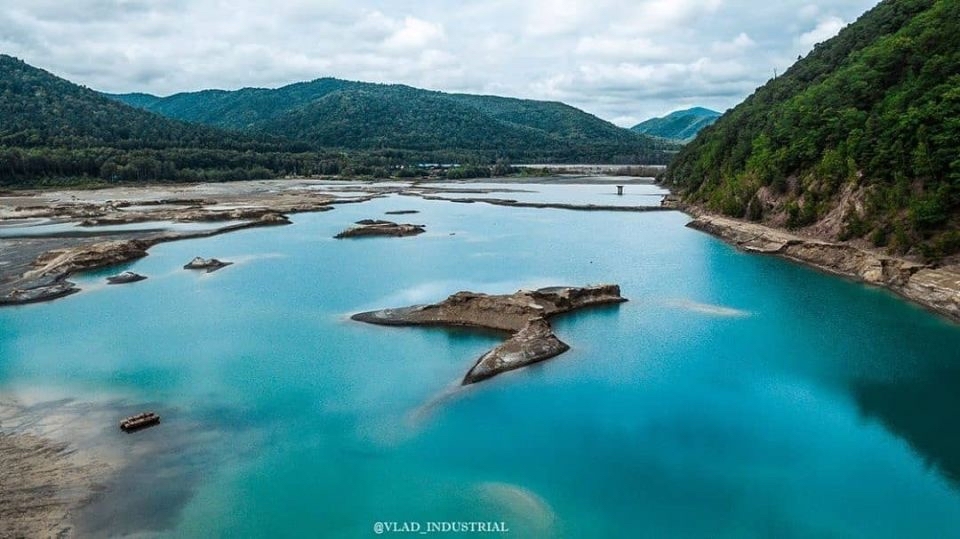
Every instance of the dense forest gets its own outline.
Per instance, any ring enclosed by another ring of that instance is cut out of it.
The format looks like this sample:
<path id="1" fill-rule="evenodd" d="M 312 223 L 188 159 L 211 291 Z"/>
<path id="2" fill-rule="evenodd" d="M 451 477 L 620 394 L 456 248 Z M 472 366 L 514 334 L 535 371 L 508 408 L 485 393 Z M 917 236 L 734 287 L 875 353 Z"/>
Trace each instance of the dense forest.
<path id="1" fill-rule="evenodd" d="M 273 89 L 248 88 L 235 91 L 210 90 L 178 94 L 163 98 L 138 93 L 109 96 L 130 105 L 172 118 L 260 136 L 277 136 L 304 142 L 316 147 L 356 150 L 393 149 L 417 152 L 454 152 L 479 156 L 488 161 L 499 157 L 519 161 L 638 163 L 664 163 L 675 146 L 621 128 L 563 103 L 437 92 L 400 85 L 374 84 L 324 78 Z"/>
<path id="2" fill-rule="evenodd" d="M 781 76 L 768 83 L 702 133 L 680 152 L 663 179 L 681 188 L 684 200 L 724 214 L 793 227 L 821 228 L 840 239 L 861 239 L 894 252 L 910 252 L 935 260 L 960 251 L 960 2 L 953 0 L 885 0 L 829 41 L 821 44 Z M 831 231 L 824 223 L 839 215 L 840 225 Z"/>
<path id="3" fill-rule="evenodd" d="M 701 130 L 714 123 L 722 115 L 718 112 L 700 107 L 692 108 L 673 112 L 663 117 L 652 118 L 631 127 L 632 131 L 664 139 L 685 143 L 693 139 Z"/>
<path id="4" fill-rule="evenodd" d="M 94 91 L 73 84 L 9 56 L 0 55 L 0 144 L 27 148 L 40 147 L 80 148 L 104 145 L 123 148 L 213 147 L 242 150 L 259 150 L 275 147 L 272 142 L 247 136 L 226 136 L 219 130 L 172 121 L 139 111 L 104 98 Z"/>
<path id="5" fill-rule="evenodd" d="M 492 97 L 445 94 L 404 87 L 322 79 L 274 90 L 207 91 L 164 98 L 139 93 L 109 97 L 50 74 L 10 56 L 0 54 L 0 186 L 89 185 L 117 182 L 158 181 L 219 181 L 290 176 L 342 175 L 352 177 L 421 176 L 429 171 L 411 165 L 422 163 L 456 163 L 462 166 L 443 171 L 451 179 L 509 173 L 511 161 L 661 163 L 672 154 L 673 146 L 637 135 L 566 105 Z"/>
<path id="6" fill-rule="evenodd" d="M 171 120 L 121 104 L 8 56 L 0 55 L 0 183 L 6 186 L 158 180 L 182 181 L 248 179 L 297 173 L 336 172 L 346 164 L 340 154 L 309 151 L 308 145 L 291 143 L 275 137 L 241 135 L 217 129 Z M 380 158 L 384 165 L 391 160 Z"/>

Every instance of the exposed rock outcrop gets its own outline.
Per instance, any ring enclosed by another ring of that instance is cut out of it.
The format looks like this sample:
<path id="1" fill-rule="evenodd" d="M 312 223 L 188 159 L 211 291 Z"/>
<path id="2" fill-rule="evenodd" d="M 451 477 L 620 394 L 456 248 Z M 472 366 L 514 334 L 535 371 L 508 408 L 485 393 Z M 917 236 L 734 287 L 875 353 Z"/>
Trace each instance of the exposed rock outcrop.
<path id="1" fill-rule="evenodd" d="M 178 210 L 169 210 L 150 212 L 116 212 L 101 216 L 84 219 L 80 222 L 80 226 L 89 227 L 118 225 L 138 223 L 150 220 L 165 221 L 188 222 L 252 221 L 262 224 L 290 224 L 289 218 L 269 208 L 243 208 L 228 210 L 212 210 L 198 207 Z M 323 206 L 321 211 L 332 209 L 328 206 Z"/>
<path id="2" fill-rule="evenodd" d="M 41 302 L 56 299 L 81 291 L 73 282 L 62 280 L 55 281 L 23 289 L 15 289 L 0 297 L 0 305 L 14 305 Z"/>
<path id="3" fill-rule="evenodd" d="M 128 271 L 112 276 L 106 278 L 109 285 L 126 284 L 145 280 L 147 277 L 137 273 Z"/>
<path id="4" fill-rule="evenodd" d="M 94 269 L 132 261 L 147 255 L 147 249 L 151 246 L 152 242 L 141 240 L 117 240 L 77 246 L 72 248 L 54 250 L 43 254 L 34 263 L 36 269 L 31 271 L 27 277 L 52 275 L 56 274 L 65 275 L 78 271 Z"/>
<path id="5" fill-rule="evenodd" d="M 569 346 L 556 337 L 548 321 L 543 318 L 532 318 L 526 325 L 504 342 L 482 356 L 464 378 L 462 384 L 467 385 L 484 380 L 506 371 L 519 368 L 555 357 L 568 350 Z"/>
<path id="6" fill-rule="evenodd" d="M 675 194 L 672 193 L 665 195 L 661 202 L 661 207 L 668 209 L 676 210 L 681 209 L 683 204 L 679 196 Z"/>
<path id="7" fill-rule="evenodd" d="M 712 234 L 731 243 L 748 252 L 776 255 L 818 268 L 824 271 L 855 279 L 870 284 L 888 288 L 906 298 L 956 321 L 960 321 L 960 267 L 934 267 L 858 248 L 849 244 L 806 238 L 766 226 L 713 215 L 701 214 L 687 225 L 692 228 Z"/>
<path id="8" fill-rule="evenodd" d="M 290 224 L 289 218 L 276 212 L 266 212 L 255 220 L 224 226 L 216 229 L 182 232 L 160 232 L 138 239 L 114 240 L 83 244 L 65 248 L 50 250 L 37 257 L 32 263 L 32 268 L 18 277 L 7 288 L 8 292 L 0 296 L 0 306 L 52 300 L 80 291 L 76 284 L 63 280 L 73 273 L 124 263 L 147 256 L 147 250 L 155 244 L 184 239 L 208 237 L 250 228 Z M 230 264 L 217 261 L 221 265 L 214 269 L 198 268 L 213 271 Z"/>
<path id="9" fill-rule="evenodd" d="M 426 231 L 424 225 L 404 224 L 398 224 L 390 221 L 367 219 L 356 222 L 357 226 L 350 228 L 339 233 L 334 237 L 338 239 L 358 237 L 381 236 L 393 236 L 398 237 L 418 235 Z"/>
<path id="10" fill-rule="evenodd" d="M 419 325 L 467 326 L 514 332 L 526 326 L 530 318 L 549 317 L 585 307 L 625 302 L 618 285 L 606 284 L 586 287 L 550 287 L 531 291 L 522 290 L 506 295 L 491 295 L 466 291 L 457 292 L 440 303 L 359 313 L 352 316 L 353 320 L 376 324 L 402 326 Z"/>
<path id="11" fill-rule="evenodd" d="M 956 321 L 960 322 L 960 267 L 950 268 L 926 268 L 913 273 L 907 282 L 893 289 L 901 295 L 937 312 L 944 314 Z"/>
<path id="12" fill-rule="evenodd" d="M 207 259 L 200 257 L 196 257 L 182 267 L 185 269 L 194 270 L 206 270 L 207 273 L 211 273 L 234 263 L 230 262 L 226 262 L 215 258 Z"/>
<path id="13" fill-rule="evenodd" d="M 352 316 L 353 320 L 382 325 L 404 326 L 415 325 L 476 327 L 509 332 L 513 335 L 504 343 L 482 356 L 463 380 L 464 385 L 486 379 L 506 371 L 515 369 L 559 355 L 570 348 L 554 335 L 546 318 L 586 307 L 623 303 L 627 300 L 621 296 L 619 285 L 606 284 L 586 287 L 550 287 L 531 291 L 523 290 L 507 295 L 491 295 L 464 291 L 451 295 L 441 303 L 359 313 Z"/>

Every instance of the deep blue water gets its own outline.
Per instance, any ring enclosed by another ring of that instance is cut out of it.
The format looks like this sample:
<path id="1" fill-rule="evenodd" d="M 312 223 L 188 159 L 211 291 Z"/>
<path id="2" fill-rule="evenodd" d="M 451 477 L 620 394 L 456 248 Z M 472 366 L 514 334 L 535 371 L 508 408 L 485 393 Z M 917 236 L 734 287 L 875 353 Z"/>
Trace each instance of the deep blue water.
<path id="1" fill-rule="evenodd" d="M 119 434 L 113 422 L 93 425 L 103 445 L 132 459 L 153 459 L 104 493 L 79 519 L 81 531 L 93 535 L 146 532 L 175 537 L 368 537 L 377 521 L 505 521 L 516 537 L 960 537 L 960 351 L 960 328 L 883 292 L 772 258 L 744 254 L 708 236 L 683 227 L 689 218 L 679 213 L 613 213 L 513 208 L 391 197 L 323 213 L 294 215 L 294 225 L 158 245 L 142 261 L 76 278 L 85 291 L 57 302 L 0 310 L 0 393 L 9 396 L 45 394 L 97 402 L 118 418 L 130 410 L 155 409 L 165 418 L 161 426 L 130 436 Z M 439 300 L 459 290 L 501 293 L 529 287 L 619 282 L 628 304 L 578 313 L 554 321 L 558 334 L 573 350 L 553 360 L 457 392 L 450 389 L 499 336 L 481 332 L 375 327 L 347 320 L 358 311 Z M 396 219 L 427 225 L 428 233 L 410 238 L 335 240 L 331 237 L 354 221 L 402 209 L 422 210 Z M 211 275 L 181 270 L 194 255 L 238 262 Z M 105 287 L 102 278 L 126 268 L 150 277 L 133 285 Z"/>

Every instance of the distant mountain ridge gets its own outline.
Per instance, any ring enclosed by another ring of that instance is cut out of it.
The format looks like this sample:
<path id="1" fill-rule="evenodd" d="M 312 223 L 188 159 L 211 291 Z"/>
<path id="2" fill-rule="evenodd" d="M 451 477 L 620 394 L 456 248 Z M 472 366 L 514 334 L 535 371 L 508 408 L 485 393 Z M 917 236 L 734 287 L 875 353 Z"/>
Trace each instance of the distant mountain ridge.
<path id="1" fill-rule="evenodd" d="M 663 117 L 652 118 L 633 126 L 631 130 L 640 133 L 665 139 L 686 142 L 691 140 L 703 129 L 713 124 L 721 116 L 720 112 L 700 107 L 695 107 L 688 109 L 673 112 Z"/>
<path id="2" fill-rule="evenodd" d="M 420 175 L 404 165 L 427 162 L 460 163 L 464 165 L 447 177 L 478 177 L 509 169 L 510 160 L 533 162 L 566 162 L 663 163 L 676 149 L 666 142 L 635 134 L 567 105 L 496 97 L 447 94 L 405 87 L 322 79 L 277 90 L 206 91 L 163 98 L 141 93 L 112 98 L 0 53 L 0 187 L 84 185 L 88 186 L 122 182 L 169 181 L 218 181 L 303 176 L 389 177 L 395 174 Z"/>
<path id="3" fill-rule="evenodd" d="M 164 98 L 142 94 L 108 95 L 121 102 L 175 119 L 227 129 L 279 136 L 321 147 L 365 150 L 383 148 L 424 151 L 448 150 L 473 151 L 519 159 L 600 160 L 614 162 L 663 162 L 672 145 L 619 127 L 571 106 L 559 103 L 490 96 L 445 93 L 406 86 L 347 81 L 333 78 L 323 78 L 273 89 L 249 88 L 234 91 L 210 90 L 177 94 Z"/>

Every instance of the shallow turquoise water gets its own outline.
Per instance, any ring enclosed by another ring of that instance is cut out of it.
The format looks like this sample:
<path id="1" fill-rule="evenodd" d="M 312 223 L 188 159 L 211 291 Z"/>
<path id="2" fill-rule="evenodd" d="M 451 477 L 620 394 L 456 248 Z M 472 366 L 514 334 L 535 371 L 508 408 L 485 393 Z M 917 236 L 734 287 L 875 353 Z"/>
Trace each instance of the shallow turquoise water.
<path id="1" fill-rule="evenodd" d="M 133 458 L 148 453 L 161 456 L 106 492 L 80 519 L 81 530 L 93 535 L 148 532 L 174 537 L 368 537 L 377 521 L 506 521 L 513 537 L 960 537 L 960 436 L 954 417 L 960 406 L 960 329 L 888 294 L 772 258 L 747 255 L 685 226 L 682 213 L 615 214 L 468 205 L 395 197 L 294 217 L 294 225 L 159 245 L 127 268 L 150 276 L 141 283 L 111 288 L 99 283 L 118 268 L 77 278 L 85 292 L 52 303 L 0 310 L 0 393 L 15 396 L 41 391 L 84 399 L 109 394 L 103 405 L 120 417 L 129 410 L 157 409 L 165 423 L 131 437 L 119 434 L 111 421 L 98 433 L 104 444 Z M 500 340 L 496 334 L 430 329 L 373 327 L 346 320 L 354 311 L 438 300 L 460 289 L 505 293 L 524 287 L 616 282 L 631 301 L 618 307 L 577 313 L 555 321 L 557 332 L 573 349 L 554 360 L 457 392 L 449 391 L 480 354 Z M 426 224 L 429 233 L 408 239 L 332 240 L 350 222 L 401 209 L 422 210 L 401 220 Z M 196 255 L 238 262 L 212 275 L 184 271 L 179 267 Z"/>
<path id="2" fill-rule="evenodd" d="M 662 198 L 669 193 L 661 187 L 650 183 L 636 181 L 630 178 L 624 178 L 621 183 L 624 189 L 622 194 L 618 194 L 616 185 L 607 183 L 601 184 L 535 184 L 519 185 L 511 183 L 468 183 L 448 184 L 448 191 L 439 195 L 445 198 L 473 198 L 480 199 L 491 198 L 510 199 L 522 202 L 533 202 L 555 204 L 589 204 L 611 206 L 659 206 Z M 476 190 L 489 190 L 491 193 L 477 193 Z"/>

